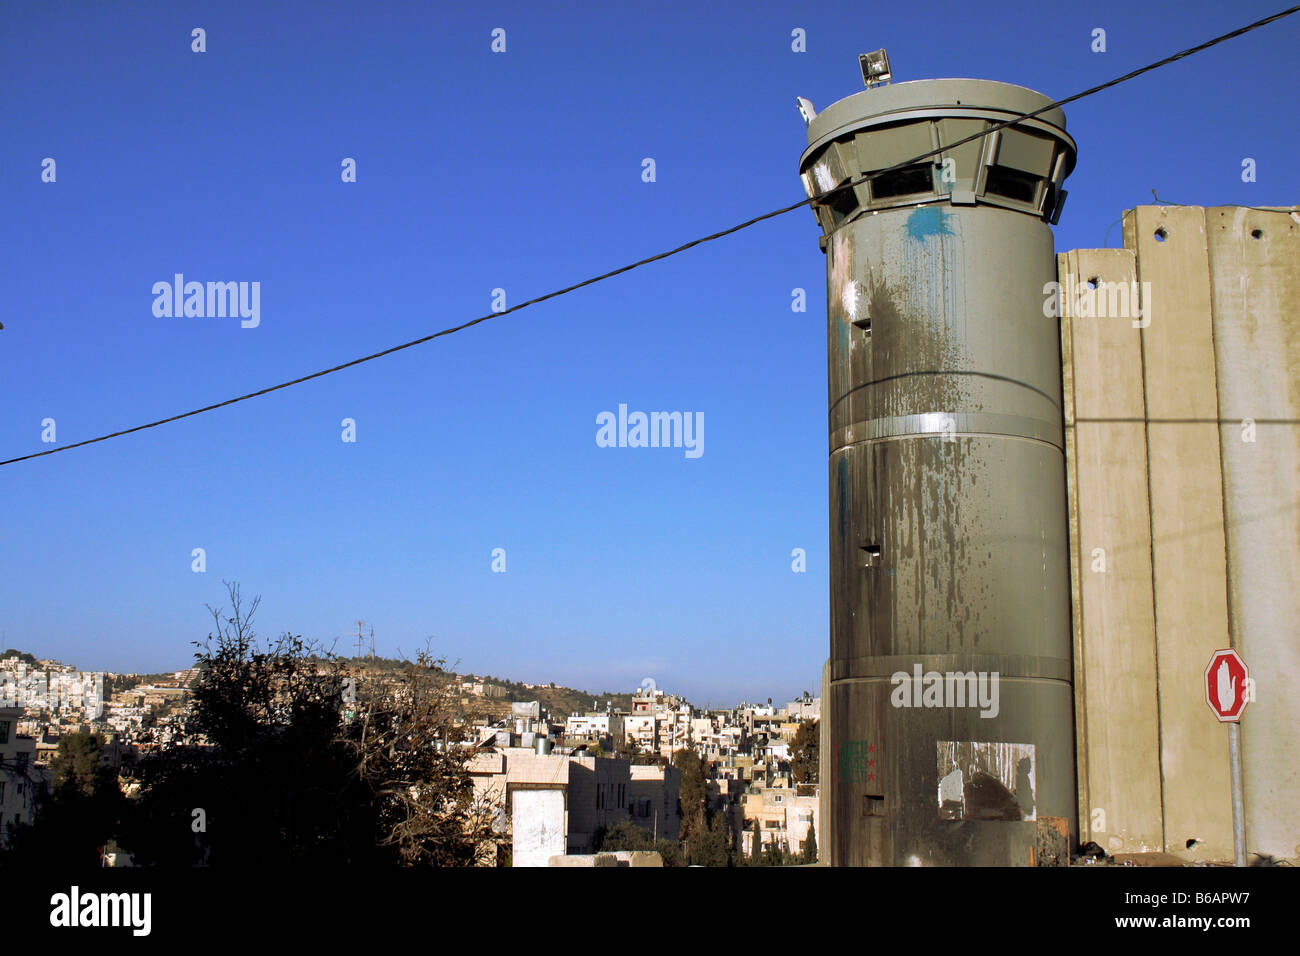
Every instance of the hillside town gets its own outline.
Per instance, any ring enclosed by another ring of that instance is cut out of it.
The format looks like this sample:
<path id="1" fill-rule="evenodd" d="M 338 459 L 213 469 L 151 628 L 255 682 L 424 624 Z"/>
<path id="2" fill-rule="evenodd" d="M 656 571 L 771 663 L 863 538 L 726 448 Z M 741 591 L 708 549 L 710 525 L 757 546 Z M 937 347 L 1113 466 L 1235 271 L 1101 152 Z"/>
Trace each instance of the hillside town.
<path id="1" fill-rule="evenodd" d="M 701 788 L 705 813 L 719 834 L 728 860 L 764 860 L 768 865 L 815 861 L 819 825 L 817 731 L 821 700 L 808 693 L 785 703 L 743 703 L 731 708 L 703 709 L 647 680 L 636 691 L 600 698 L 551 684 L 514 684 L 476 675 L 446 674 L 448 698 L 456 703 L 459 739 L 449 743 L 468 752 L 467 768 L 479 806 L 490 807 L 496 850 L 485 862 L 512 866 L 597 865 L 597 853 L 633 833 L 646 847 L 612 849 L 623 865 L 661 865 L 683 838 L 683 766 L 693 778 L 686 787 Z M 61 742 L 84 734 L 97 737 L 100 768 L 115 774 L 124 795 L 139 790 L 135 768 L 142 757 L 180 746 L 205 746 L 191 725 L 191 702 L 202 673 L 196 669 L 148 675 L 80 671 L 70 665 L 8 650 L 0 660 L 0 850 L 16 829 L 34 822 L 43 796 L 51 791 Z M 392 664 L 360 658 L 350 662 L 358 686 L 391 682 Z M 101 855 L 105 866 L 132 865 L 130 855 L 109 843 Z M 581 699 L 592 705 L 554 713 L 545 701 Z"/>

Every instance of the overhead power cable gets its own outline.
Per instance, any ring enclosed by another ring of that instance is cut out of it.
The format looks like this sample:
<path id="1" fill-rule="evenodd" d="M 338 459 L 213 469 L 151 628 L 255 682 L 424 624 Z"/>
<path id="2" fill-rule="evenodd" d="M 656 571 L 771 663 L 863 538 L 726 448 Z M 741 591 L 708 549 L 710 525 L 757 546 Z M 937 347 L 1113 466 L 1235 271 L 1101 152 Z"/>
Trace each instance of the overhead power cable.
<path id="1" fill-rule="evenodd" d="M 760 215 L 724 230 L 687 242 L 674 248 L 537 297 L 497 312 L 488 313 L 458 325 L 325 369 L 183 413 L 81 441 L 0 461 L 2 466 L 71 450 L 199 415 L 322 377 L 458 332 L 494 318 L 504 316 L 681 253 L 696 246 L 728 236 L 757 224 L 814 203 L 824 204 L 834 194 L 930 158 L 1041 114 L 1095 94 L 1255 30 L 1300 11 L 1299 4 L 1247 25 L 1035 110 L 992 125 L 981 131 L 882 169 L 871 172 L 824 193 Z"/>

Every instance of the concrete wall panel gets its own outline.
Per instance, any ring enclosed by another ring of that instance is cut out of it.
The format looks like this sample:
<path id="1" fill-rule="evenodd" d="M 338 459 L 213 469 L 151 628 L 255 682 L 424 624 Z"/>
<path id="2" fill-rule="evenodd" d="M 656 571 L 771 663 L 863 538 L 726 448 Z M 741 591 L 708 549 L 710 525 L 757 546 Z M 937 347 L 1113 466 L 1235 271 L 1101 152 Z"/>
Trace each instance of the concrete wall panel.
<path id="1" fill-rule="evenodd" d="M 1220 444 L 1225 501 L 1229 606 L 1233 645 L 1250 666 L 1258 693 L 1242 718 L 1243 762 L 1248 852 L 1283 857 L 1300 857 L 1300 825 L 1295 821 L 1300 791 L 1300 750 L 1295 743 L 1300 721 L 1300 699 L 1289 686 L 1300 673 L 1300 424 L 1300 316 L 1300 225 L 1287 213 L 1224 206 L 1205 210 L 1213 295 L 1213 326 L 1219 394 Z"/>
<path id="2" fill-rule="evenodd" d="M 1111 853 L 1163 850 L 1155 632 L 1140 330 L 1135 326 L 1131 309 L 1112 310 L 1111 284 L 1130 290 L 1137 277 L 1131 250 L 1079 250 L 1059 256 L 1067 415 L 1074 622 L 1077 646 L 1075 684 L 1079 754 L 1079 826 L 1084 839 L 1096 841 Z M 1095 282 L 1099 291 L 1089 292 L 1088 283 Z"/>
<path id="3" fill-rule="evenodd" d="M 1227 588 L 1216 382 L 1208 253 L 1203 211 L 1196 207 L 1139 207 L 1124 216 L 1125 246 L 1135 251 L 1138 280 L 1149 293 L 1145 308 L 1142 350 L 1148 423 L 1147 435 L 1166 850 L 1195 858 L 1228 859 L 1233 855 L 1227 733 L 1219 727 L 1204 702 L 1203 672 L 1214 650 L 1228 644 Z"/>

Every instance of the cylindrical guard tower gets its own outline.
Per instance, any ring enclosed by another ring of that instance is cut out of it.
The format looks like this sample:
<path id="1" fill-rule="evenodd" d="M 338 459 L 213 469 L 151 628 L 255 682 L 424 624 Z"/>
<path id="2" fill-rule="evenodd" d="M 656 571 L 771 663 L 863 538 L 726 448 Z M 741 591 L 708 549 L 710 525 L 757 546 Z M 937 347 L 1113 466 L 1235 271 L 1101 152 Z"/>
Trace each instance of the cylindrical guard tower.
<path id="1" fill-rule="evenodd" d="M 831 196 L 835 187 L 1045 106 L 1051 100 L 1031 90 L 990 81 L 942 79 L 875 87 L 841 100 L 810 120 L 799 172 L 820 224 L 827 256 L 830 486 L 831 630 L 824 745 L 828 747 L 829 831 L 822 836 L 832 865 L 1029 865 L 1042 861 L 1042 847 L 1076 840 L 1070 591 L 1058 323 L 1044 307 L 1056 278 L 1052 232 L 1076 150 L 1059 108 Z"/>

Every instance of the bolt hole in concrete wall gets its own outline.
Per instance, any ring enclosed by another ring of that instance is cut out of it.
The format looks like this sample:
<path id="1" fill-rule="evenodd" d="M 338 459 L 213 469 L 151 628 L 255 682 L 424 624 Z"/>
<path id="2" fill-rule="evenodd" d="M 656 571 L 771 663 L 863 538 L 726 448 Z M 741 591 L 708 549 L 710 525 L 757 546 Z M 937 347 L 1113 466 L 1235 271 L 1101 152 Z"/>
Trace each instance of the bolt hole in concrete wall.
<path id="1" fill-rule="evenodd" d="M 1100 277 L 1095 276 L 1088 279 L 1086 285 L 1089 290 L 1093 290 L 1097 289 L 1100 283 Z"/>
<path id="2" fill-rule="evenodd" d="M 1158 242 L 1164 242 L 1168 236 L 1167 230 L 1163 227 L 1155 229 L 1154 236 Z"/>
<path id="3" fill-rule="evenodd" d="M 1253 229 L 1250 236 L 1254 239 L 1261 239 L 1264 235 L 1262 229 Z"/>

